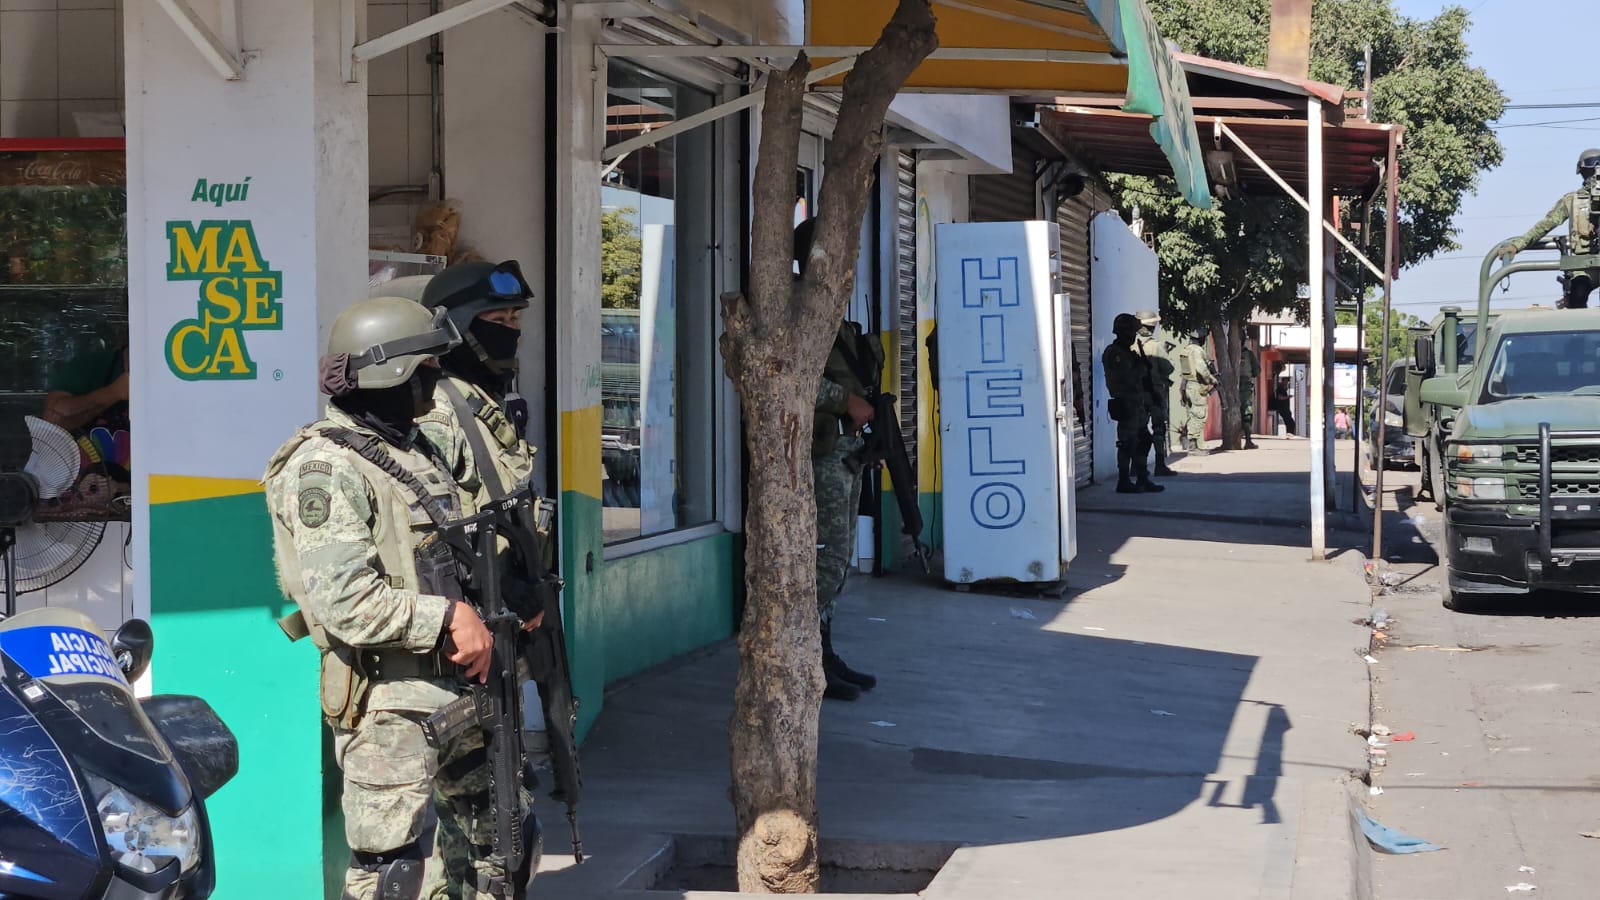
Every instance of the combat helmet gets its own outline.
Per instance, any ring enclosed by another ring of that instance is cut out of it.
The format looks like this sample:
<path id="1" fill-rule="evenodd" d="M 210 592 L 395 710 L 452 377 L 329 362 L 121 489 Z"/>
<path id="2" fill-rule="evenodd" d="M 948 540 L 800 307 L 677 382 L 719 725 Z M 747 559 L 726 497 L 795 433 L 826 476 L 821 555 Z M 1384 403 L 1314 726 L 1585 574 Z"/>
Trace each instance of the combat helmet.
<path id="1" fill-rule="evenodd" d="M 327 351 L 330 356 L 348 356 L 344 370 L 356 389 L 373 390 L 393 387 L 406 383 L 425 360 L 444 354 L 460 343 L 460 334 L 444 310 L 431 310 L 403 297 L 376 297 L 357 302 L 339 315 L 330 329 Z"/>
<path id="2" fill-rule="evenodd" d="M 1135 315 L 1142 325 L 1154 328 L 1161 322 L 1159 311 L 1147 310 L 1138 311 Z"/>
<path id="3" fill-rule="evenodd" d="M 466 333 L 474 319 L 483 312 L 499 309 L 524 309 L 533 294 L 516 260 L 508 260 L 497 264 L 481 261 L 461 262 L 447 268 L 430 279 L 421 295 L 421 304 L 429 308 L 443 307 L 460 333 Z"/>
<path id="4" fill-rule="evenodd" d="M 1594 176 L 1600 168 L 1600 149 L 1590 148 L 1582 152 L 1579 157 L 1576 168 L 1576 173 L 1586 178 Z"/>

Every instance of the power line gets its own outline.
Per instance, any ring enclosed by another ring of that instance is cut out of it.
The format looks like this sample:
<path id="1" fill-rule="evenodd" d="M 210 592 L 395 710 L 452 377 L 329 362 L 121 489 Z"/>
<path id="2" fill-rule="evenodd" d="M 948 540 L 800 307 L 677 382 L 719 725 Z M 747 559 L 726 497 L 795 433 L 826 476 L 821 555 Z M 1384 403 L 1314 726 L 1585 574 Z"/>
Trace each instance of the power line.
<path id="1" fill-rule="evenodd" d="M 1507 104 L 1503 109 L 1507 110 L 1561 109 L 1600 108 L 1600 101 L 1595 102 L 1544 103 Z"/>
<path id="2" fill-rule="evenodd" d="M 1518 123 L 1491 126 L 1491 130 L 1502 130 L 1514 128 L 1541 127 L 1557 126 L 1578 123 L 1600 121 L 1600 116 L 1591 117 L 1544 121 L 1546 122 Z"/>

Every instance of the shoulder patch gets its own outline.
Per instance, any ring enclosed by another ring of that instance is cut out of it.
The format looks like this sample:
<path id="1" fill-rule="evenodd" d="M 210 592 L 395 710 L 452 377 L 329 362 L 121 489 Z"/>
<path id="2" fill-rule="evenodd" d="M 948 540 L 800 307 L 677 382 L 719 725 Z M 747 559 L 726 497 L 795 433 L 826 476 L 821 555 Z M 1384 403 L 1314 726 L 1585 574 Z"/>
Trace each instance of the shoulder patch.
<path id="1" fill-rule="evenodd" d="M 332 467 L 331 463 L 325 460 L 309 460 L 300 467 L 299 472 L 300 477 L 317 474 L 328 476 L 332 476 Z"/>
<path id="2" fill-rule="evenodd" d="M 302 524 L 309 528 L 316 528 L 327 522 L 330 516 L 331 499 L 327 491 L 319 487 L 312 487 L 300 490 L 299 497 L 298 515 Z"/>

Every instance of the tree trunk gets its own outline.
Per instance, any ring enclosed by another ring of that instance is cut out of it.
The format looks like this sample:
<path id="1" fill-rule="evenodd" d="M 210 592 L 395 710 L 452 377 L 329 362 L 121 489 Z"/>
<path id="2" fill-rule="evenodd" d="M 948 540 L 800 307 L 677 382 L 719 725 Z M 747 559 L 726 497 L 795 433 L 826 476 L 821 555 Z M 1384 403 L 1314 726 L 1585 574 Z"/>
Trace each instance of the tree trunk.
<path id="1" fill-rule="evenodd" d="M 1222 434 L 1219 449 L 1234 450 L 1242 448 L 1242 421 L 1239 402 L 1239 348 L 1237 324 L 1231 321 L 1214 320 L 1208 324 L 1212 337 L 1214 359 L 1216 364 L 1217 390 L 1221 419 L 1220 425 Z"/>
<path id="2" fill-rule="evenodd" d="M 888 105 L 913 69 L 937 46 L 930 0 L 902 0 L 881 36 L 845 79 L 840 115 L 827 151 L 812 247 L 801 282 L 792 278 L 794 188 L 808 58 L 769 75 L 762 116 L 759 155 L 754 181 L 749 298 L 733 294 L 723 296 L 724 333 L 720 341 L 727 372 L 742 400 L 750 465 L 746 522 L 746 606 L 738 643 L 740 663 L 730 724 L 731 795 L 738 833 L 737 868 L 741 893 L 813 893 L 818 881 L 816 785 L 818 718 L 823 686 L 815 571 L 816 514 L 810 453 L 814 403 L 826 357 L 852 288 L 862 226 Z"/>

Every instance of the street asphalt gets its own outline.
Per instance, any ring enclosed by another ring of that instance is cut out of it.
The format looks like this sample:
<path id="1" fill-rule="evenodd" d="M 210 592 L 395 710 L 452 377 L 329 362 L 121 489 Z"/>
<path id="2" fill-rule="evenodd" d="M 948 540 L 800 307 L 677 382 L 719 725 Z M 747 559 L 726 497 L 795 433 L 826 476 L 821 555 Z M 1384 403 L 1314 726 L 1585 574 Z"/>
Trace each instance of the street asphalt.
<path id="1" fill-rule="evenodd" d="M 835 618 L 835 645 L 851 664 L 879 675 L 880 685 L 855 703 L 823 703 L 818 794 L 826 888 L 841 897 L 1014 898 L 1346 898 L 1366 896 L 1368 851 L 1351 836 L 1351 798 L 1366 793 L 1367 744 L 1355 731 L 1369 724 L 1368 640 L 1371 597 L 1354 550 L 1311 563 L 1302 522 L 1309 445 L 1297 440 L 1264 440 L 1262 449 L 1179 460 L 1161 495 L 1115 495 L 1106 484 L 1080 491 L 1078 550 L 1061 597 L 979 589 L 964 593 L 920 573 L 852 577 Z M 546 852 L 535 893 L 562 898 L 730 897 L 726 864 L 731 829 L 726 732 L 738 655 L 727 641 L 613 687 L 584 751 L 584 835 L 590 861 L 573 866 L 560 816 L 544 804 Z"/>
<path id="2" fill-rule="evenodd" d="M 1421 900 L 1500 897 L 1587 898 L 1600 894 L 1600 780 L 1595 767 L 1595 740 L 1600 727 L 1600 694 L 1594 680 L 1600 598 L 1551 594 L 1506 598 L 1473 615 L 1442 609 L 1436 553 L 1441 546 L 1441 518 L 1431 502 L 1414 502 L 1417 474 L 1391 471 L 1386 477 L 1387 553 L 1400 582 L 1373 601 L 1394 619 L 1374 653 L 1374 716 L 1393 735 L 1411 735 L 1414 740 L 1387 739 L 1387 766 L 1373 769 L 1373 781 L 1384 793 L 1364 799 L 1373 816 L 1384 824 L 1441 845 L 1444 850 L 1399 856 L 1375 855 L 1371 871 L 1375 895 L 1384 900 Z"/>

